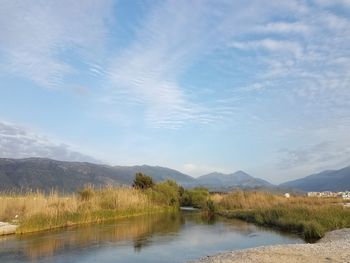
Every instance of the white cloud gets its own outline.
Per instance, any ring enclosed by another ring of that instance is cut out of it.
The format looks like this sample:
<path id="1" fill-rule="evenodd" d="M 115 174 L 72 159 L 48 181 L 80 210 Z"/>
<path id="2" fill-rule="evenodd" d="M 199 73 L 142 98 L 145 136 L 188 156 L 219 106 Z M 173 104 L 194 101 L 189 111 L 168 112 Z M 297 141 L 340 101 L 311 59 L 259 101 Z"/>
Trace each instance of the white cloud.
<path id="1" fill-rule="evenodd" d="M 103 100 L 120 108 L 139 107 L 143 108 L 145 121 L 155 127 L 165 127 L 176 128 L 190 122 L 207 123 L 231 114 L 235 112 L 221 111 L 221 105 L 213 99 L 207 104 L 199 103 L 198 92 L 190 93 L 181 81 L 182 74 L 194 64 L 199 58 L 204 57 L 212 52 L 226 47 L 227 42 L 262 23 L 268 23 L 270 14 L 274 12 L 292 12 L 299 14 L 306 12 L 305 7 L 296 1 L 288 1 L 288 3 L 274 3 L 270 1 L 252 1 L 248 4 L 226 1 L 215 2 L 193 1 L 165 1 L 154 5 L 136 29 L 136 37 L 117 57 L 113 53 L 103 69 L 98 60 L 107 61 L 104 51 L 110 29 L 106 23 L 111 20 L 113 9 L 113 1 L 71 1 L 67 0 L 58 2 L 36 1 L 34 3 L 15 1 L 2 1 L 0 12 L 0 54 L 3 58 L 2 70 L 26 77 L 45 87 L 56 87 L 67 86 L 66 77 L 70 74 L 81 74 L 71 60 L 77 59 L 88 66 L 91 75 L 102 79 L 107 76 L 112 83 L 112 91 L 101 91 Z M 271 51 L 286 51 L 299 55 L 302 49 L 296 43 L 266 39 L 257 44 Z M 269 23 L 270 30 L 299 32 L 306 30 L 306 26 L 296 23 Z"/>
<path id="2" fill-rule="evenodd" d="M 287 22 L 281 21 L 283 22 L 272 22 L 268 23 L 265 25 L 257 26 L 255 30 L 258 33 L 264 33 L 283 34 L 281 35 L 290 34 L 303 34 L 307 35 L 308 34 L 312 31 L 312 27 L 306 24 L 298 22 Z"/>
<path id="3" fill-rule="evenodd" d="M 44 87 L 70 86 L 82 95 L 89 90 L 85 86 L 69 82 L 66 77 L 72 74 L 80 74 L 88 68 L 90 74 L 100 80 L 90 97 L 97 98 L 92 103 L 94 115 L 100 117 L 104 112 L 110 119 L 124 119 L 126 126 L 149 124 L 153 127 L 178 128 L 186 124 L 206 124 L 221 120 L 225 128 L 240 132 L 251 123 L 256 131 L 260 124 L 268 129 L 282 133 L 284 129 L 297 130 L 301 127 L 302 132 L 297 136 L 288 134 L 291 142 L 299 142 L 309 129 L 310 146 L 306 147 L 291 147 L 285 153 L 284 161 L 307 170 L 306 160 L 315 163 L 314 169 L 322 167 L 321 157 L 314 153 L 320 150 L 320 142 L 336 140 L 347 142 L 347 136 L 340 137 L 330 129 L 311 141 L 319 131 L 328 127 L 343 128 L 342 134 L 348 134 L 350 125 L 350 23 L 348 14 L 349 0 L 281 1 L 262 0 L 234 1 L 188 1 L 182 0 L 151 2 L 140 20 L 128 20 L 135 31 L 120 48 L 118 40 L 118 30 L 108 24 L 115 10 L 113 1 L 92 0 L 80 1 L 31 1 L 3 0 L 0 4 L 0 60 L 1 73 L 9 73 L 27 78 Z M 4 132 L 1 138 L 3 155 L 20 156 L 40 155 L 49 156 L 70 156 L 70 147 L 55 142 L 43 136 L 17 128 L 12 135 Z M 191 76 L 186 75 L 192 66 L 199 66 L 193 72 L 203 76 L 203 80 L 211 81 L 210 86 L 192 86 Z M 332 144 L 323 145 L 323 152 L 330 151 L 339 157 L 348 153 L 348 145 Z M 197 173 L 210 172 L 212 168 L 194 164 L 186 164 L 183 169 Z M 211 68 L 215 71 L 212 78 L 206 75 Z M 337 163 L 337 158 L 330 157 L 331 162 Z M 222 75 L 223 81 L 213 82 Z M 83 69 L 75 64 L 84 64 Z"/>
<path id="4" fill-rule="evenodd" d="M 179 169 L 184 173 L 196 177 L 200 176 L 214 172 L 226 173 L 230 173 L 234 172 L 232 170 L 224 169 L 222 168 L 224 167 L 219 167 L 211 166 L 203 164 L 185 163 L 182 168 L 181 166 Z"/>
<path id="5" fill-rule="evenodd" d="M 319 5 L 324 7 L 335 6 L 348 7 L 346 8 L 350 7 L 350 0 L 314 0 L 315 3 Z"/>
<path id="6" fill-rule="evenodd" d="M 304 172 L 303 176 L 305 176 L 309 173 L 316 172 L 328 169 L 334 169 L 341 168 L 350 164 L 350 145 L 345 145 L 338 142 L 332 141 L 325 141 L 320 143 L 309 145 L 305 145 L 301 147 L 294 149 L 285 149 L 280 151 L 283 157 L 278 164 L 279 168 L 284 169 L 290 169 L 293 171 L 303 170 Z"/>
<path id="7" fill-rule="evenodd" d="M 67 161 L 77 161 L 98 162 L 97 160 L 89 156 L 73 150 L 69 145 L 54 141 L 46 136 L 36 133 L 29 129 L 10 123 L 0 121 L 0 158 L 18 158 L 41 157 Z"/>
<path id="8" fill-rule="evenodd" d="M 296 57 L 298 57 L 302 55 L 302 48 L 300 44 L 296 42 L 292 41 L 281 40 L 269 39 L 264 39 L 255 41 L 239 42 L 232 42 L 231 47 L 234 48 L 245 50 L 256 50 L 263 49 L 272 52 L 279 52 L 290 53 L 294 55 Z"/>

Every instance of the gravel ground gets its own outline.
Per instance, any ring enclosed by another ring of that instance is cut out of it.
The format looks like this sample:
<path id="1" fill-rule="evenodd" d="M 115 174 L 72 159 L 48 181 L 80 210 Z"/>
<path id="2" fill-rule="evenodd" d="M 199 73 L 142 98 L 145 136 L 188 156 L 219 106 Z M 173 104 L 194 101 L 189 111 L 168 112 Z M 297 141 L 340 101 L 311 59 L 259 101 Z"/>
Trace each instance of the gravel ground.
<path id="1" fill-rule="evenodd" d="M 301 244 L 285 245 L 267 246 L 250 249 L 234 251 L 206 257 L 194 262 L 201 263 L 234 263 L 242 262 L 251 263 L 255 262 L 264 263 L 297 263 L 309 263 L 316 262 L 314 263 L 331 262 L 350 263 L 350 228 L 337 230 L 328 233 L 318 242 L 314 244 Z"/>

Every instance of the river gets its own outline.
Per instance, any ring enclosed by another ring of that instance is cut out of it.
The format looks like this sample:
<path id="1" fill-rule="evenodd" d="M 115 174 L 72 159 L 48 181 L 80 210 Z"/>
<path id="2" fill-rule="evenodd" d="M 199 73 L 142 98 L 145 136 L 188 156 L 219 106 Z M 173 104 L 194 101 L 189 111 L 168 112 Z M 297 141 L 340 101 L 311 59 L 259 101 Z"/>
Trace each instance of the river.
<path id="1" fill-rule="evenodd" d="M 199 212 L 184 211 L 176 213 L 155 214 L 123 219 L 104 223 L 73 227 L 40 233 L 15 236 L 0 237 L 0 263 L 46 262 L 57 263 L 84 262 L 84 263 L 101 262 L 112 263 L 123 262 L 185 262 L 189 260 L 197 259 L 204 256 L 226 251 L 267 245 L 293 243 L 305 243 L 302 239 L 297 236 L 259 227 L 242 221 L 222 218 L 220 217 L 210 220 L 202 216 Z"/>

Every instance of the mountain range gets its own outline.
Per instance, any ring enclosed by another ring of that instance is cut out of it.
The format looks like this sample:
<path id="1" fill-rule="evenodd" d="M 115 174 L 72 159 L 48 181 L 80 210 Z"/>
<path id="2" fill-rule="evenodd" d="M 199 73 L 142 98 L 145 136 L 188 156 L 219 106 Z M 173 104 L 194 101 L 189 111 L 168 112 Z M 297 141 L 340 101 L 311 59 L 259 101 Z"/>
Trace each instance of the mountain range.
<path id="1" fill-rule="evenodd" d="M 299 179 L 287 182 L 279 185 L 279 187 L 284 188 L 296 189 L 304 191 L 332 191 L 336 192 L 341 191 L 350 191 L 350 166 L 337 170 L 328 170 L 315 174 Z"/>
<path id="2" fill-rule="evenodd" d="M 187 185 L 194 182 L 194 178 L 171 169 L 155 166 L 149 166 L 145 165 L 139 166 L 112 166 L 96 164 L 84 162 L 70 162 L 41 158 L 15 159 L 10 159 L 0 158 L 0 190 L 25 189 L 23 190 L 34 189 L 39 189 L 47 191 L 53 189 L 70 192 L 74 191 L 87 185 L 93 185 L 97 187 L 108 185 L 131 185 L 136 172 L 140 172 L 151 175 L 155 181 L 161 181 L 169 179 L 175 180 L 180 184 Z"/>
<path id="3" fill-rule="evenodd" d="M 174 180 L 179 184 L 188 188 L 202 186 L 214 191 L 227 191 L 238 188 L 243 189 L 254 189 L 275 190 L 282 191 L 286 190 L 309 191 L 341 191 L 350 190 L 350 166 L 344 168 L 339 170 L 330 170 L 278 185 L 274 185 L 262 179 L 253 177 L 242 171 L 226 174 L 215 172 L 195 178 L 175 170 L 163 167 L 157 166 L 142 165 L 138 166 L 113 166 L 83 162 L 70 162 L 41 158 L 14 159 L 4 158 L 0 158 L 0 191 L 9 190 L 34 190 L 38 189 L 48 191 L 55 189 L 60 191 L 71 192 L 81 188 L 87 185 L 93 185 L 97 187 L 108 185 L 131 185 L 133 181 L 135 174 L 139 172 L 149 175 L 157 182 L 163 181 L 168 179 Z"/>
<path id="4" fill-rule="evenodd" d="M 241 171 L 231 174 L 214 173 L 202 176 L 196 179 L 190 176 L 175 170 L 163 167 L 143 165 L 139 166 L 112 166 L 96 164 L 84 162 L 70 162 L 41 158 L 16 159 L 0 158 L 0 190 L 13 190 L 21 189 L 25 190 L 32 189 L 39 189 L 47 191 L 54 189 L 62 191 L 71 192 L 88 185 L 93 185 L 96 187 L 107 185 L 131 185 L 136 173 L 139 172 L 149 175 L 157 182 L 163 181 L 169 179 L 174 180 L 179 184 L 187 188 L 191 187 L 202 186 L 217 190 L 237 188 L 250 188 L 269 187 L 273 185 L 261 179 L 255 178 Z"/>

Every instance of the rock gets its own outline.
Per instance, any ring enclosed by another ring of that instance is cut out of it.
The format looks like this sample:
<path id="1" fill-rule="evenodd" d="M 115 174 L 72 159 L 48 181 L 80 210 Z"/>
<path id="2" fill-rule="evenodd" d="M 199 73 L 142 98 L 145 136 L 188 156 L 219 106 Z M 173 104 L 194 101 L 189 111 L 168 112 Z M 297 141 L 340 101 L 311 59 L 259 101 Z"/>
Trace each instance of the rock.
<path id="1" fill-rule="evenodd" d="M 17 227 L 17 225 L 13 225 L 5 222 L 0 222 L 0 236 L 4 235 L 15 234 Z"/>

